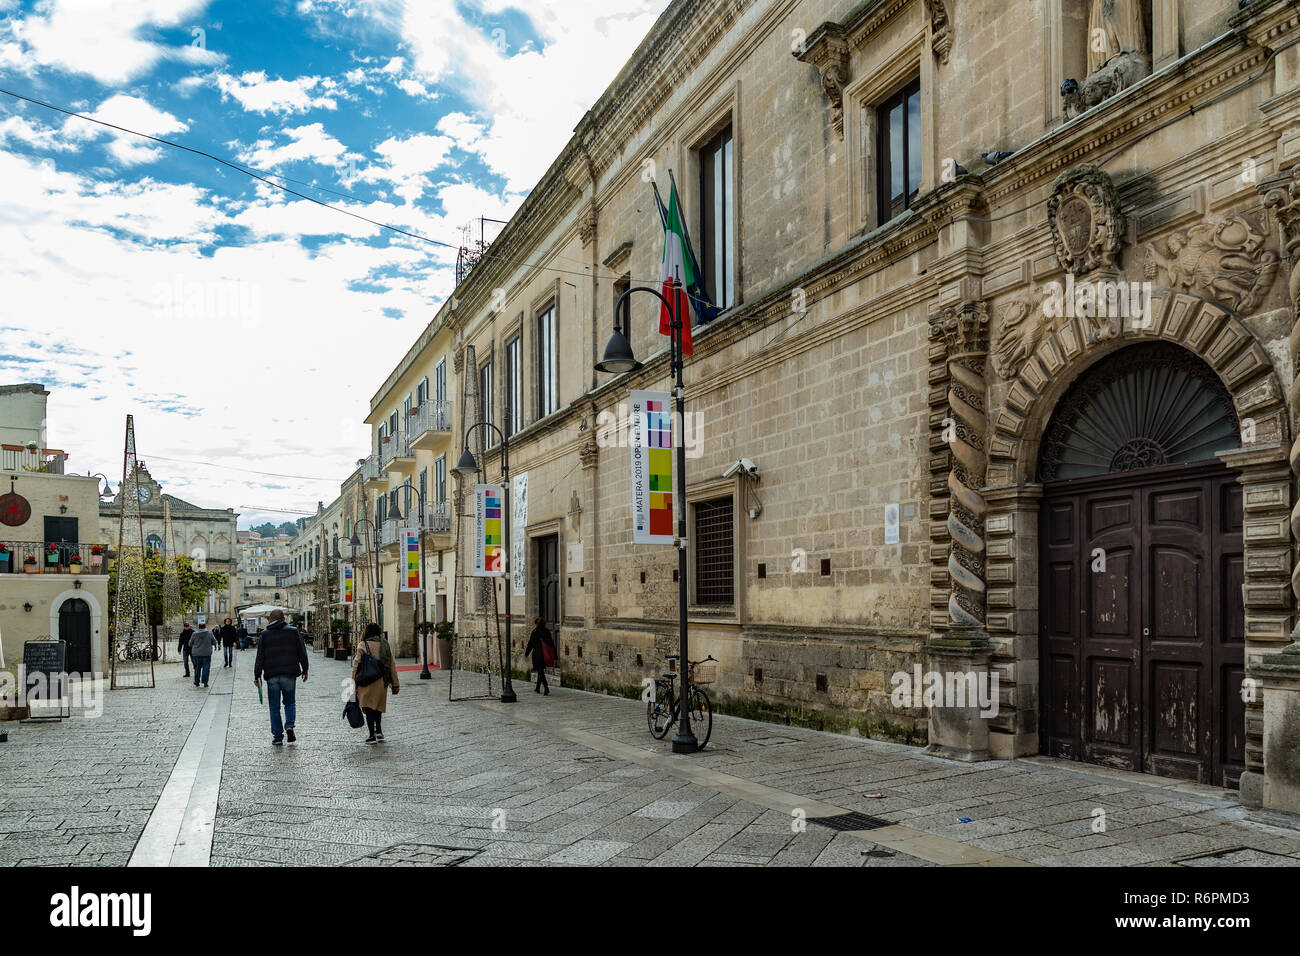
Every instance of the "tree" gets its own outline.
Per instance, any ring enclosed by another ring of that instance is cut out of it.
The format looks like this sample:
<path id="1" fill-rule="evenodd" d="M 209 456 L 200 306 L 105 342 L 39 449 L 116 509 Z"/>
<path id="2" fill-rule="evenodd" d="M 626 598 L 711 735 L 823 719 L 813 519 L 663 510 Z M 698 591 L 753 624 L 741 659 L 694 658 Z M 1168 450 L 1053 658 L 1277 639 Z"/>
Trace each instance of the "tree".
<path id="1" fill-rule="evenodd" d="M 250 529 L 263 537 L 273 537 L 276 533 L 276 527 L 273 523 L 269 521 Z"/>
<path id="2" fill-rule="evenodd" d="M 292 536 L 298 534 L 298 527 L 296 523 L 291 521 L 286 521 L 280 525 L 278 530 L 280 533 Z"/>
<path id="3" fill-rule="evenodd" d="M 229 576 L 223 572 L 194 569 L 190 556 L 177 554 L 176 561 L 182 609 L 190 609 L 201 603 L 211 591 L 225 591 L 229 586 Z M 150 626 L 164 624 L 164 557 L 158 553 L 150 550 L 145 554 L 145 582 Z M 113 606 L 117 583 L 117 568 L 115 564 L 109 571 L 109 604 Z"/>

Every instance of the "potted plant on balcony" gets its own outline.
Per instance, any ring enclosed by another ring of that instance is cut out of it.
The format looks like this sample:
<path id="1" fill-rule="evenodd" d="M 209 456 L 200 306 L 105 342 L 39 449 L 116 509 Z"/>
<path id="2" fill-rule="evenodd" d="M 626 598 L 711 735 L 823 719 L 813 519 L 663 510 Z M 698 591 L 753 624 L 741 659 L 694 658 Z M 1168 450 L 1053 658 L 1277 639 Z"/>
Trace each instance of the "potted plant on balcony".
<path id="1" fill-rule="evenodd" d="M 24 572 L 30 574 L 36 574 L 40 573 L 40 569 L 37 563 L 36 556 L 29 554 L 24 558 Z"/>
<path id="2" fill-rule="evenodd" d="M 90 564 L 93 567 L 100 567 L 103 563 L 104 549 L 102 545 L 98 544 L 91 545 Z"/>
<path id="3" fill-rule="evenodd" d="M 438 666 L 443 669 L 451 669 L 452 643 L 454 639 L 454 627 L 451 622 L 445 620 L 437 623 L 434 627 L 436 637 Z"/>
<path id="4" fill-rule="evenodd" d="M 0 573 L 11 573 L 12 556 L 5 543 L 0 542 Z"/>
<path id="5" fill-rule="evenodd" d="M 68 568 L 70 573 L 76 575 L 80 573 L 82 561 L 79 553 L 74 553 L 69 557 Z"/>
<path id="6" fill-rule="evenodd" d="M 50 573 L 57 573 L 57 567 L 59 563 L 59 553 L 57 545 L 52 542 L 47 543 L 45 555 L 45 563 L 47 567 L 54 569 Z"/>

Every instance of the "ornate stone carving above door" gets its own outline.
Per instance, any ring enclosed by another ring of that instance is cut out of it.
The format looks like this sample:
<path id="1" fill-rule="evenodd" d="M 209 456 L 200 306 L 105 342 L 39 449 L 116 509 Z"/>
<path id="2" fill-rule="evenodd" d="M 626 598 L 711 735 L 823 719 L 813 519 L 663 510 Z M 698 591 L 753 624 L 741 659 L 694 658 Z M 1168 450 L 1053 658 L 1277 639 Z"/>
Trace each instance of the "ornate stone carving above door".
<path id="1" fill-rule="evenodd" d="M 1123 243 L 1125 223 L 1117 191 L 1110 177 L 1096 165 L 1082 163 L 1058 177 L 1047 210 L 1049 227 L 1052 233 L 1057 259 L 1064 271 L 1079 276 L 1098 268 L 1113 268 Z"/>
<path id="2" fill-rule="evenodd" d="M 1048 331 L 1048 323 L 1039 302 L 1027 293 L 1007 302 L 1001 309 L 993 351 L 993 364 L 996 372 L 1003 380 L 1010 380 L 1017 374 L 1021 365 L 1033 352 L 1039 342 Z"/>
<path id="3" fill-rule="evenodd" d="M 1160 281 L 1174 290 L 1191 292 L 1220 303 L 1242 316 L 1252 312 L 1270 288 L 1279 266 L 1278 252 L 1264 248 L 1267 237 L 1248 220 L 1240 215 L 1232 215 L 1216 223 L 1202 222 L 1173 234 L 1163 241 L 1148 244 L 1144 269 L 1146 279 Z"/>

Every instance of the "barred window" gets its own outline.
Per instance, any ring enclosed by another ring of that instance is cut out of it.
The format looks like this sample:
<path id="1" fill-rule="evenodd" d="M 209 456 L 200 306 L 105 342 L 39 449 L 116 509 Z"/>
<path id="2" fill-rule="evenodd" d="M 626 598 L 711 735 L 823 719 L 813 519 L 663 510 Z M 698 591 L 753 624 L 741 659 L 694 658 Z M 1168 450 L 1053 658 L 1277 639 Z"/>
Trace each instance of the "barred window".
<path id="1" fill-rule="evenodd" d="M 725 605 L 734 604 L 734 558 L 733 499 L 729 496 L 694 504 L 695 576 L 696 604 Z"/>

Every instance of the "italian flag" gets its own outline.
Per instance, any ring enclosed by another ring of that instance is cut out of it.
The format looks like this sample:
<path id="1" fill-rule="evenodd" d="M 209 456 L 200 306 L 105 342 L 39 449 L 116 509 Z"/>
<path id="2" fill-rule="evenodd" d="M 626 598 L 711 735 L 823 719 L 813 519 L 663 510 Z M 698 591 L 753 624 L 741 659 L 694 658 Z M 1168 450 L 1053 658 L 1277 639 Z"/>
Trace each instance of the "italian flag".
<path id="1" fill-rule="evenodd" d="M 691 257 L 687 255 L 687 244 L 681 219 L 680 206 L 674 182 L 670 190 L 670 196 L 664 224 L 664 247 L 661 269 L 661 292 L 665 299 L 673 301 L 673 279 L 678 280 L 676 309 L 682 323 L 683 353 L 687 356 L 693 355 L 693 346 L 691 336 L 691 306 L 686 290 L 694 285 L 696 281 L 691 262 Z M 667 307 L 661 303 L 659 332 L 664 335 L 671 335 L 671 316 Z"/>

